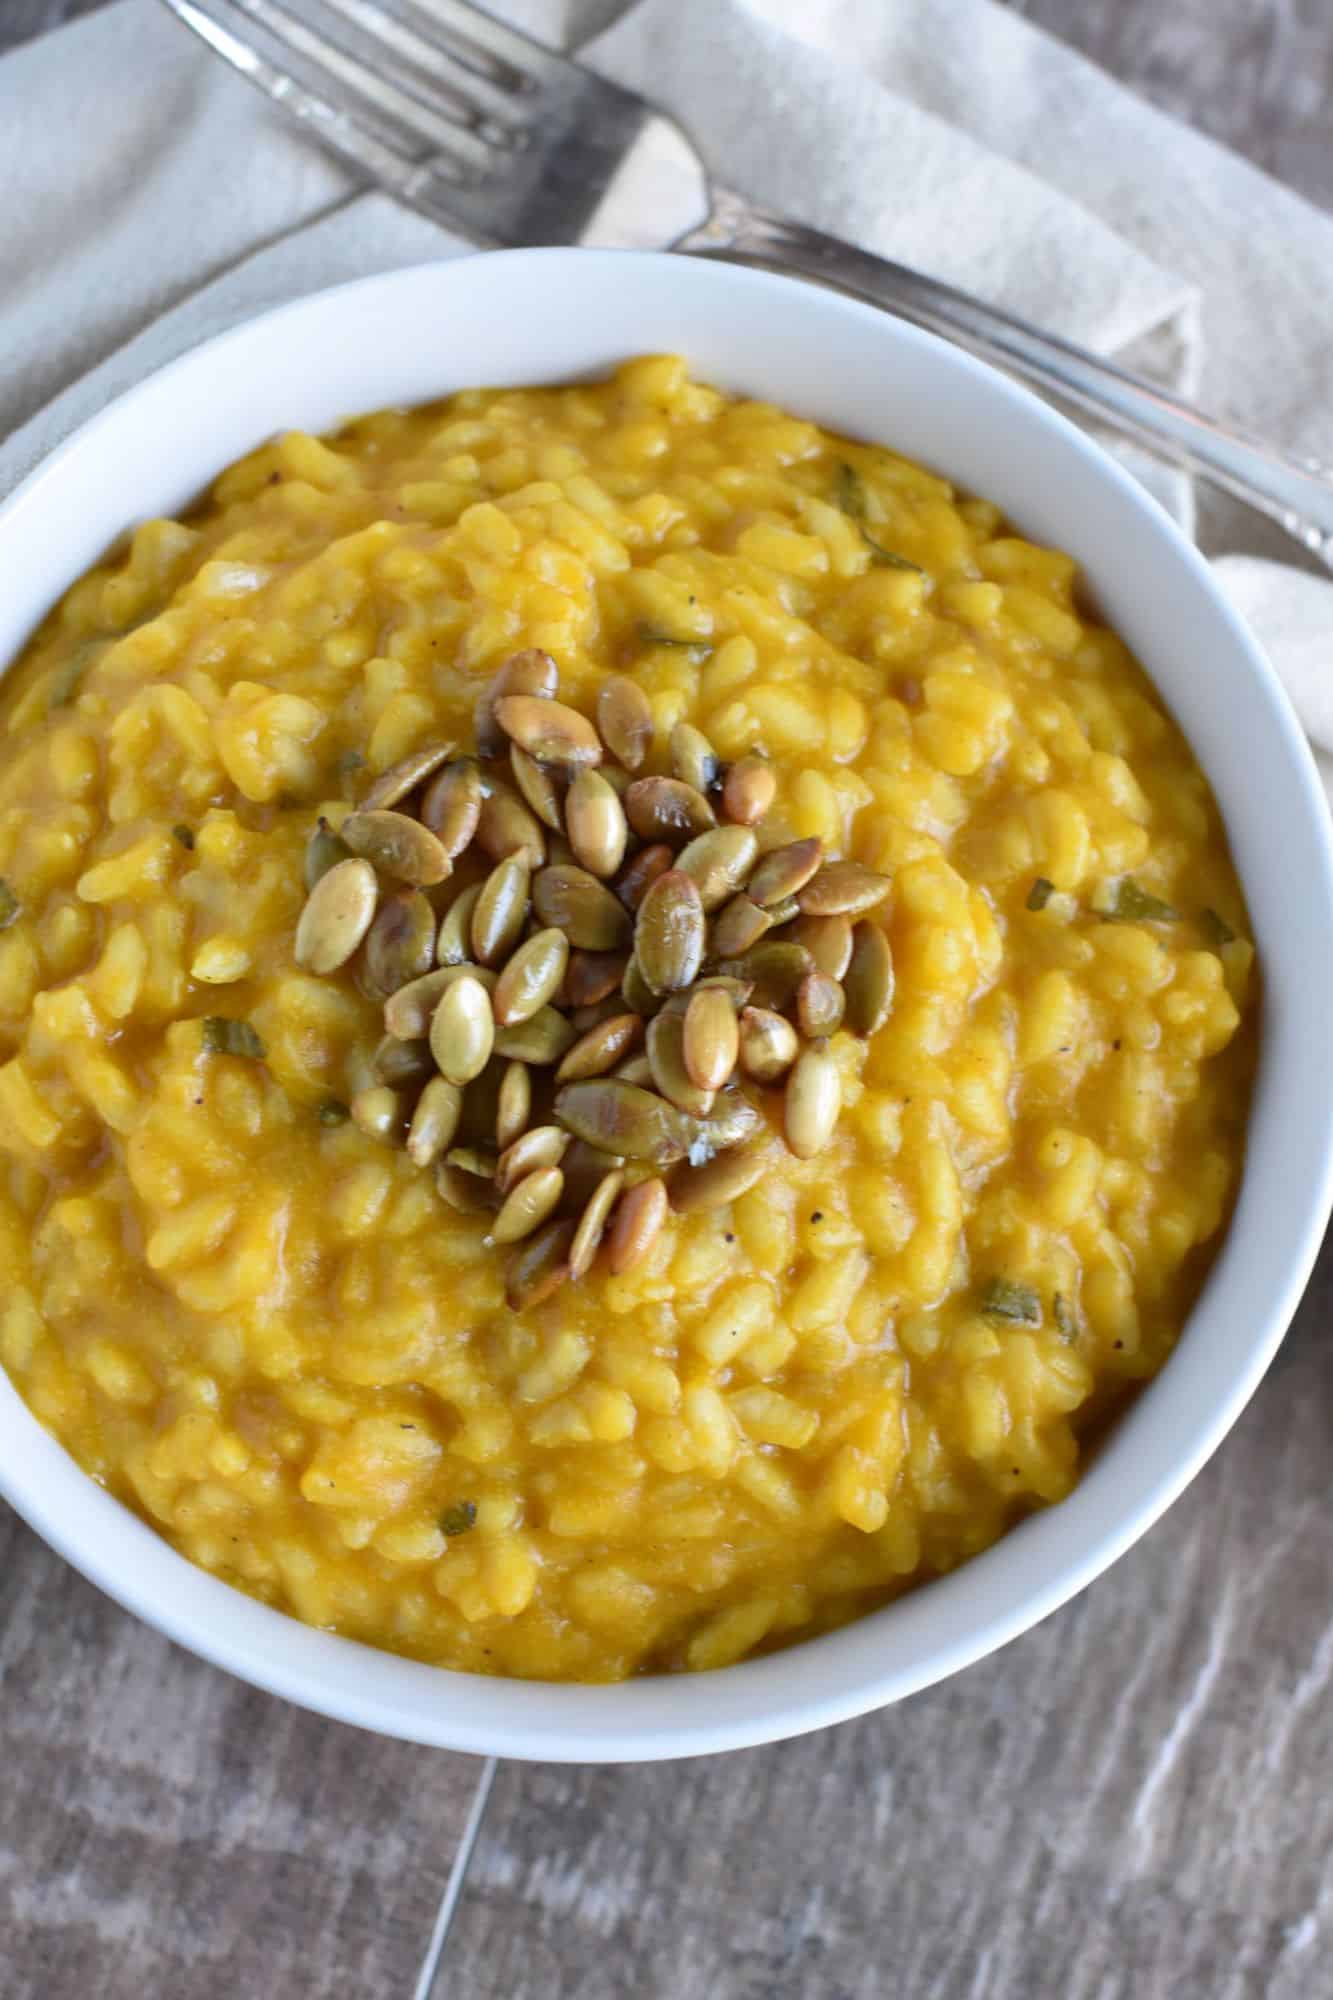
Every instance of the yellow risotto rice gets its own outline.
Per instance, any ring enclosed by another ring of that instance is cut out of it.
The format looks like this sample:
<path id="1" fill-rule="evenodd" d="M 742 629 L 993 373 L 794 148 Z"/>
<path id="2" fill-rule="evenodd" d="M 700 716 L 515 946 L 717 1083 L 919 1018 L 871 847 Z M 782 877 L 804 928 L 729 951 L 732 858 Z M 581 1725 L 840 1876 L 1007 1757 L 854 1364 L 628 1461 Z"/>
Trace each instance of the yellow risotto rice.
<path id="1" fill-rule="evenodd" d="M 430 1661 L 482 1672 L 588 1680 L 723 1663 L 846 1620 L 984 1549 L 1020 1515 L 1071 1490 L 1085 1440 L 1170 1354 L 1229 1211 L 1242 1158 L 1253 1046 L 1246 914 L 1205 777 L 1124 645 L 1081 606 L 1071 560 L 1010 533 L 995 508 L 896 456 L 691 382 L 681 360 L 642 358 L 601 386 L 461 394 L 430 408 L 368 416 L 327 440 L 290 433 L 230 468 L 186 521 L 153 520 L 66 595 L 3 684 L 0 731 L 0 1359 L 35 1413 L 86 1470 L 201 1566 L 307 1621 Z M 505 1307 L 503 1264 L 404 1155 L 317 1111 L 364 1086 L 383 1022 L 349 975 L 317 980 L 293 960 L 304 846 L 319 813 L 337 822 L 368 775 L 441 734 L 469 743 L 475 694 L 509 653 L 533 645 L 555 656 L 563 699 L 590 715 L 607 674 L 630 673 L 648 693 L 659 734 L 693 721 L 726 759 L 762 750 L 779 779 L 761 847 L 808 835 L 893 877 L 882 912 L 898 971 L 894 1011 L 870 1041 L 834 1036 L 844 1104 L 833 1142 L 714 1212 L 671 1217 L 647 1262 L 617 1278 L 602 1267 L 521 1314 Z M 217 1014 L 253 1024 L 266 1059 L 207 1052 L 200 1022 Z"/>

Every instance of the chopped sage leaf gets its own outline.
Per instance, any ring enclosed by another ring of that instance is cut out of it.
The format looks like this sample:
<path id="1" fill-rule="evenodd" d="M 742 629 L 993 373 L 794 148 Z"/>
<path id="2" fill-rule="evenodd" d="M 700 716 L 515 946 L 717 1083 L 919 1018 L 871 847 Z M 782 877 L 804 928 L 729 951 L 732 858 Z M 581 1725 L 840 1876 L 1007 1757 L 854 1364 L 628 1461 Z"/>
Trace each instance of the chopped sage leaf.
<path id="1" fill-rule="evenodd" d="M 922 575 L 926 574 L 924 568 L 896 552 L 886 548 L 872 537 L 863 527 L 862 534 L 871 551 L 873 565 L 885 566 Z"/>
<path id="2" fill-rule="evenodd" d="M 21 912 L 21 905 L 17 896 L 6 880 L 0 879 L 0 931 L 6 929 L 16 921 Z"/>
<path id="3" fill-rule="evenodd" d="M 712 656 L 714 648 L 708 641 L 688 636 L 675 635 L 646 623 L 639 623 L 637 635 L 640 643 L 646 646 L 661 646 L 681 649 L 689 652 L 692 659 L 701 662 Z"/>
<path id="4" fill-rule="evenodd" d="M 337 770 L 340 777 L 348 777 L 365 766 L 365 758 L 362 753 L 354 749 L 349 749 L 341 753 L 337 761 Z"/>
<path id="5" fill-rule="evenodd" d="M 925 574 L 921 566 L 885 547 L 870 534 L 865 525 L 867 510 L 866 494 L 863 480 L 855 468 L 843 461 L 839 466 L 835 488 L 835 498 L 837 506 L 860 525 L 862 536 L 871 551 L 873 564 Z"/>
<path id="6" fill-rule="evenodd" d="M 1063 1294 L 1057 1291 L 1053 1298 L 1053 1316 L 1058 1330 L 1063 1338 L 1067 1340 L 1074 1337 L 1076 1330 L 1075 1321 Z"/>
<path id="7" fill-rule="evenodd" d="M 1211 949 L 1220 952 L 1222 948 L 1236 940 L 1237 934 L 1215 909 L 1208 907 L 1201 914 L 1200 922 L 1206 941 Z"/>
<path id="8" fill-rule="evenodd" d="M 987 1317 L 1014 1324 L 1041 1325 L 1042 1309 L 1039 1294 L 1031 1286 L 998 1277 L 988 1282 L 983 1291 L 981 1299 L 982 1310 Z"/>
<path id="9" fill-rule="evenodd" d="M 249 1022 L 222 1017 L 205 1017 L 202 1028 L 204 1052 L 212 1055 L 225 1054 L 262 1061 L 266 1055 L 266 1045 Z"/>
<path id="10" fill-rule="evenodd" d="M 445 1509 L 440 1518 L 440 1526 L 446 1537 L 452 1538 L 465 1533 L 475 1525 L 477 1514 L 476 1504 L 469 1500 L 454 1504 Z"/>
<path id="11" fill-rule="evenodd" d="M 1032 912 L 1039 912 L 1045 908 L 1054 892 L 1054 884 L 1047 878 L 1037 877 L 1032 884 L 1025 902 L 1025 908 Z"/>
<path id="12" fill-rule="evenodd" d="M 193 832 L 187 825 L 179 824 L 172 828 L 173 838 L 187 851 L 192 851 L 195 846 L 195 837 Z"/>
<path id="13" fill-rule="evenodd" d="M 321 1125 L 329 1127 L 337 1126 L 347 1121 L 350 1116 L 349 1107 L 339 1100 L 330 1098 L 323 1101 L 318 1108 L 318 1118 Z"/>
<path id="14" fill-rule="evenodd" d="M 1108 921 L 1172 922 L 1178 920 L 1179 912 L 1167 902 L 1145 890 L 1134 878 L 1126 876 L 1117 883 L 1109 906 L 1099 908 L 1097 913 Z"/>

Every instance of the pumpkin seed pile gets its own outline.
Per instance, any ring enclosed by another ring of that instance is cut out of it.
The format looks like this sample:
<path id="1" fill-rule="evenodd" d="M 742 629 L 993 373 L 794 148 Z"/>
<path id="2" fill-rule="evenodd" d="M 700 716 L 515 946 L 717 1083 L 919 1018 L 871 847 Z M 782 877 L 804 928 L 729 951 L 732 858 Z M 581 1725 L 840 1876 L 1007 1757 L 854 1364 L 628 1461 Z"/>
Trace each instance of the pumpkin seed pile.
<path id="1" fill-rule="evenodd" d="M 759 755 L 724 766 L 698 728 L 678 724 L 668 744 L 670 771 L 645 772 L 655 746 L 652 713 L 643 691 L 629 678 L 612 677 L 598 694 L 596 723 L 557 699 L 557 667 L 548 654 L 532 648 L 507 660 L 477 702 L 473 755 L 445 742 L 416 752 L 377 779 L 337 831 L 321 820 L 305 852 L 306 902 L 295 933 L 297 962 L 320 975 L 351 967 L 361 989 L 384 1006 L 385 1035 L 373 1059 L 377 1083 L 354 1097 L 349 1113 L 367 1135 L 405 1148 L 453 1208 L 489 1218 L 488 1245 L 515 1245 L 506 1291 L 515 1310 L 584 1275 L 601 1249 L 613 1274 L 630 1270 L 650 1252 L 668 1214 L 718 1208 L 752 1187 L 770 1163 L 761 1092 L 782 1089 L 782 1128 L 791 1153 L 809 1159 L 828 1145 L 840 1112 L 839 1072 L 826 1043 L 839 1027 L 866 1038 L 886 1020 L 894 997 L 891 947 L 874 913 L 891 884 L 853 860 L 826 860 L 819 839 L 799 839 L 762 854 L 756 829 L 775 799 L 775 775 Z M 429 892 L 462 873 L 470 878 L 439 917 Z"/>

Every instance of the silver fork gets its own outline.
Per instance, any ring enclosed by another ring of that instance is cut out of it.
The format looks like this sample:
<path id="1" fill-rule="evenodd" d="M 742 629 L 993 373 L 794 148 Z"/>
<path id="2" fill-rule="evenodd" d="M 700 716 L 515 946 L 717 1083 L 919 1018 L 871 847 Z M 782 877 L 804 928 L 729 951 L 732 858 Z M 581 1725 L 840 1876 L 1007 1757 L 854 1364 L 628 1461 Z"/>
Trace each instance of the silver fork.
<path id="1" fill-rule="evenodd" d="M 1333 476 L 1214 418 L 1138 376 L 935 279 L 756 206 L 740 195 L 709 182 L 698 154 L 679 126 L 646 102 L 459 0 L 164 0 L 181 21 L 362 176 L 430 217 L 484 245 L 579 244 L 609 248 L 670 249 L 774 267 L 844 289 L 947 337 L 1039 386 L 1260 510 L 1333 568 Z"/>

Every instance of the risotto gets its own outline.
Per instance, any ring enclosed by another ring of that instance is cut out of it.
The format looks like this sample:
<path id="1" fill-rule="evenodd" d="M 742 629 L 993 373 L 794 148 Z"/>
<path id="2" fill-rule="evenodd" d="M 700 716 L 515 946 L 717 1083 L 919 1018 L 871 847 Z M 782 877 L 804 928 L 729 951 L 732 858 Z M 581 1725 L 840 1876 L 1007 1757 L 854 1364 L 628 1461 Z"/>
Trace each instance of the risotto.
<path id="1" fill-rule="evenodd" d="M 980 1552 L 1026 1512 L 1068 1494 L 1096 1432 L 1169 1357 L 1225 1224 L 1240 1172 L 1254 1050 L 1253 947 L 1222 827 L 1202 771 L 1125 646 L 1082 603 L 1070 559 L 1015 536 L 995 508 L 894 454 L 693 382 L 679 358 L 646 357 L 599 385 L 467 394 L 358 420 L 328 439 L 288 433 L 228 469 L 184 521 L 152 520 L 66 594 L 0 688 L 0 1358 L 30 1407 L 87 1472 L 209 1572 L 313 1624 L 456 1669 L 587 1681 L 722 1664 L 844 1622 Z M 569 1089 L 692 1124 L 728 1103 L 748 1165 L 680 1143 L 652 1155 L 578 1123 Z M 718 827 L 737 866 L 701 900 L 689 843 Z"/>

